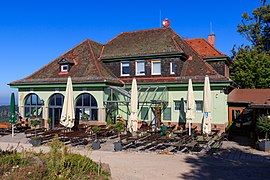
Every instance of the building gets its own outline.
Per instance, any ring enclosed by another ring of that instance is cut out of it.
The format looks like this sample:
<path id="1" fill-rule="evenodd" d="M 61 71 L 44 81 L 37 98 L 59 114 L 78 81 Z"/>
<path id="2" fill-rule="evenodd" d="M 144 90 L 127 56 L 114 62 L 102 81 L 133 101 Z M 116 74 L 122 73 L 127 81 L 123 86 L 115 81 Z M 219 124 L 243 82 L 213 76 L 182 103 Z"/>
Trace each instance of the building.
<path id="1" fill-rule="evenodd" d="M 122 33 L 112 39 L 105 44 L 101 44 L 87 39 L 62 55 L 27 77 L 10 83 L 11 87 L 18 88 L 19 94 L 19 99 L 18 103 L 21 114 L 25 117 L 35 117 L 42 118 L 46 121 L 51 120 L 52 127 L 60 123 L 59 122 L 64 96 L 67 77 L 71 75 L 73 84 L 76 110 L 76 124 L 81 121 L 100 122 L 113 121 L 117 116 L 121 116 L 126 120 L 129 115 L 129 108 L 131 80 L 134 76 L 137 80 L 139 92 L 139 110 L 138 119 L 143 120 L 150 121 L 154 118 L 158 118 L 165 122 L 178 123 L 185 123 L 185 102 L 187 94 L 188 80 L 190 77 L 193 82 L 194 92 L 196 103 L 196 117 L 193 122 L 193 126 L 200 128 L 203 116 L 203 92 L 204 78 L 207 74 L 210 79 L 212 94 L 212 112 L 213 119 L 212 126 L 224 129 L 228 122 L 228 109 L 227 100 L 228 92 L 232 82 L 229 78 L 229 73 L 228 68 L 230 60 L 227 56 L 221 53 L 215 49 L 214 45 L 215 35 L 209 35 L 209 42 L 202 38 L 190 39 L 184 40 L 178 34 L 168 27 Z M 44 126 L 49 126 L 46 122 Z"/>
<path id="2" fill-rule="evenodd" d="M 251 131 L 253 134 L 255 131 L 255 127 L 257 120 L 258 116 L 269 116 L 270 112 L 270 89 L 233 89 L 235 90 L 231 91 L 228 97 L 229 115 L 229 122 L 230 124 L 234 124 L 237 128 L 234 127 L 235 132 L 237 130 L 241 132 L 242 134 L 240 135 L 250 135 Z"/>

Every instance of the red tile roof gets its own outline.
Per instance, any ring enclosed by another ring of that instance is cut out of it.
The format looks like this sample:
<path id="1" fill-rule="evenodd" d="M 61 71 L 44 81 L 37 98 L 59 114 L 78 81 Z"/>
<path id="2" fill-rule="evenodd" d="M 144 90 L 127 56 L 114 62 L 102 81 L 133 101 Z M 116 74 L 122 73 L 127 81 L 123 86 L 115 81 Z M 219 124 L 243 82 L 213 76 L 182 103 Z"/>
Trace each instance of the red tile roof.
<path id="1" fill-rule="evenodd" d="M 259 104 L 270 104 L 270 89 L 235 89 L 229 94 L 228 98 L 228 102 L 233 102 L 238 103 L 243 102 L 241 103 Z"/>
<path id="2" fill-rule="evenodd" d="M 186 42 L 201 56 L 206 58 L 209 57 L 222 57 L 227 56 L 217 50 L 216 48 L 211 45 L 203 38 L 194 38 L 192 39 L 185 39 Z"/>
<path id="3" fill-rule="evenodd" d="M 67 52 L 26 78 L 10 83 L 11 85 L 32 84 L 63 83 L 65 83 L 68 76 L 72 77 L 74 83 L 88 83 L 105 82 L 121 84 L 130 82 L 129 78 L 117 78 L 105 64 L 101 60 L 107 59 L 122 58 L 133 56 L 139 56 L 180 54 L 189 57 L 188 60 L 184 61 L 182 70 L 179 77 L 162 77 L 142 78 L 138 79 L 139 82 L 168 83 L 187 83 L 188 78 L 192 78 L 196 82 L 203 82 L 205 74 L 210 77 L 210 81 L 219 82 L 231 82 L 231 80 L 219 74 L 207 63 L 201 57 L 189 44 L 170 28 L 159 28 L 155 29 L 146 30 L 122 33 L 104 45 L 90 40 L 86 40 Z M 74 64 L 71 68 L 68 74 L 59 74 L 60 67 L 58 63 L 63 57 L 68 61 L 74 62 Z"/>
<path id="4" fill-rule="evenodd" d="M 167 77 L 165 81 L 177 82 L 184 81 L 185 83 L 184 77 L 191 77 L 195 78 L 195 76 L 202 77 L 206 75 L 214 77 L 216 81 L 228 81 L 229 79 L 219 74 L 214 70 L 212 66 L 205 62 L 199 54 L 184 40 L 175 32 L 170 28 L 158 28 L 154 29 L 144 30 L 139 31 L 129 32 L 122 33 L 111 40 L 107 43 L 105 45 L 103 53 L 101 55 L 101 60 L 105 60 L 117 58 L 126 58 L 140 56 L 165 55 L 176 53 L 183 54 L 186 56 L 193 57 L 185 61 L 181 73 L 181 77 L 177 77 L 178 80 L 176 81 L 174 77 Z M 154 82 L 164 82 L 163 78 L 157 77 L 153 77 L 151 78 L 138 78 L 138 81 L 146 80 L 143 81 Z M 125 81 L 127 78 L 120 78 L 124 81 L 129 83 L 129 81 Z"/>

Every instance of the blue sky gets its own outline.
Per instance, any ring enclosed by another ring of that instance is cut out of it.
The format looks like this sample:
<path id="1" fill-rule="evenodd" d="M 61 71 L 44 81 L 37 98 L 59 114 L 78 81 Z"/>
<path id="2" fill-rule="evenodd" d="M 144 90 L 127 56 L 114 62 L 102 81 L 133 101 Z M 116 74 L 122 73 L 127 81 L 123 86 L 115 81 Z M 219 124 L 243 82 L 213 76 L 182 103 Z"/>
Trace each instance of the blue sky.
<path id="1" fill-rule="evenodd" d="M 241 16 L 245 11 L 250 12 L 256 7 L 260 6 L 259 0 L 229 0 L 225 1 L 211 0 L 198 0 L 188 1 L 174 0 L 160 1 L 156 0 L 150 1 L 142 0 L 132 1 L 100 1 L 78 0 L 74 1 L 64 0 L 27 0 L 21 1 L 12 0 L 8 1 L 0 1 L 0 57 L 1 61 L 0 70 L 0 105 L 9 104 L 10 93 L 18 90 L 9 88 L 8 83 L 26 77 L 87 38 L 101 43 L 105 43 L 121 32 L 155 28 L 160 27 L 160 13 L 162 20 L 168 18 L 171 22 L 171 26 L 181 37 L 186 38 L 202 37 L 206 38 L 210 31 L 210 22 L 212 23 L 213 31 L 216 35 L 216 47 L 222 52 L 229 55 L 234 44 L 239 45 L 247 43 L 245 39 L 236 32 L 237 28 L 237 24 L 241 22 Z"/>

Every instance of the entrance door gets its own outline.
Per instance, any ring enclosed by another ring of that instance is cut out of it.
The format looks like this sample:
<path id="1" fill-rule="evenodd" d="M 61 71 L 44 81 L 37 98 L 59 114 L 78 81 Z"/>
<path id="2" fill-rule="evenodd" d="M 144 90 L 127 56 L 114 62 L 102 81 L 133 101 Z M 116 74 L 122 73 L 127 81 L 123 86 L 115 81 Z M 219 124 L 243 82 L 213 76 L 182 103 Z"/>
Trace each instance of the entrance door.
<path id="1" fill-rule="evenodd" d="M 50 128 L 54 129 L 55 127 L 59 126 L 60 122 L 61 115 L 63 102 L 64 98 L 65 97 L 61 94 L 55 94 L 50 98 L 49 109 L 49 117 L 51 120 Z"/>
<path id="2" fill-rule="evenodd" d="M 54 129 L 55 127 L 59 126 L 60 122 L 61 115 L 62 109 L 63 108 L 49 108 L 49 118 L 51 119 L 51 123 L 50 128 Z"/>

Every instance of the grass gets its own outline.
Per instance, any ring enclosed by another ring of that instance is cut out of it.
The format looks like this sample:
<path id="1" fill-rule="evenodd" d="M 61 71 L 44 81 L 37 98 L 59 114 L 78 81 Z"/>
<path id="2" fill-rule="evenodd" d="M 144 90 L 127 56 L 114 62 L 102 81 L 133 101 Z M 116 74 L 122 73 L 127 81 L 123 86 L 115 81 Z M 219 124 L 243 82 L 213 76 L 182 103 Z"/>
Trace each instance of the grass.
<path id="1" fill-rule="evenodd" d="M 80 155 L 71 153 L 68 149 L 63 143 L 56 139 L 55 139 L 50 143 L 48 144 L 50 148 L 50 153 L 39 153 L 23 151 L 24 152 L 19 153 L 15 151 L 0 151 L 0 179 L 6 180 L 7 179 L 11 179 L 22 180 L 26 179 L 33 180 L 43 180 L 47 179 L 54 180 L 79 179 L 83 180 L 90 179 L 110 179 L 110 173 L 103 170 L 100 165 L 94 162 L 89 158 L 85 156 Z"/>

